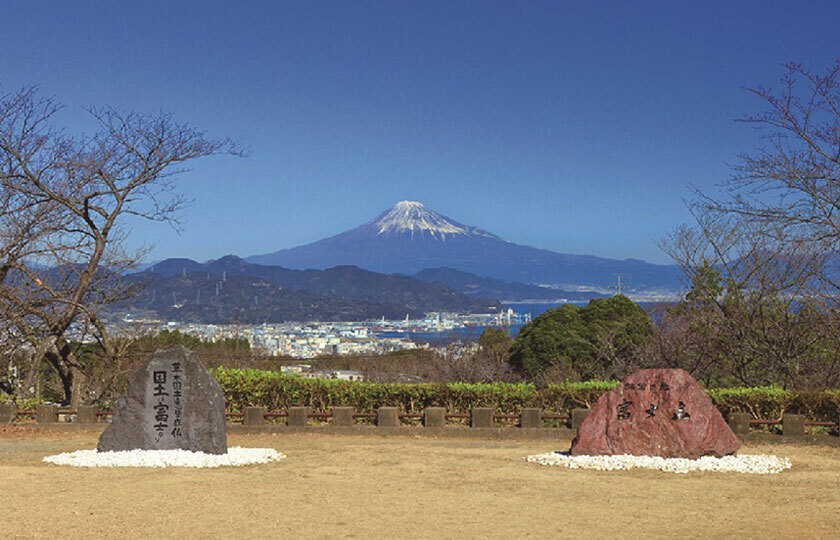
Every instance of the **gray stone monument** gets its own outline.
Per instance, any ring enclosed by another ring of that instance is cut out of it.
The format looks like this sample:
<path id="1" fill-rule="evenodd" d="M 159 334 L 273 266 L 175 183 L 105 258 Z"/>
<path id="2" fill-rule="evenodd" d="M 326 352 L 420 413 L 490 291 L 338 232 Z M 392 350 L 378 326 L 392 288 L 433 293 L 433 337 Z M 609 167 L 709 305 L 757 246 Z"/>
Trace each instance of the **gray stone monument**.
<path id="1" fill-rule="evenodd" d="M 227 454 L 224 394 L 220 386 L 194 354 L 183 346 L 158 351 L 130 376 L 127 393 L 117 400 L 112 422 L 100 437 L 97 448 L 99 452 L 139 449 L 159 450 L 168 449 L 181 449 L 216 454 Z"/>

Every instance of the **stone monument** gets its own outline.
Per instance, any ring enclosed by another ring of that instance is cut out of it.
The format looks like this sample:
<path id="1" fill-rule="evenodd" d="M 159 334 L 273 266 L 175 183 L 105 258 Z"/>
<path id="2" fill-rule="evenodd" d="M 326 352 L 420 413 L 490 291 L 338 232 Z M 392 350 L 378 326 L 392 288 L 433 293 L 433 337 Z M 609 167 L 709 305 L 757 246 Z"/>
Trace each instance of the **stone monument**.
<path id="1" fill-rule="evenodd" d="M 581 425 L 571 447 L 571 455 L 611 455 L 624 454 L 690 458 L 694 459 L 708 455 L 719 457 L 736 453 L 740 443 L 704 390 L 689 373 L 681 369 L 646 369 L 637 371 L 626 378 L 617 387 L 603 395 Z"/>
<path id="2" fill-rule="evenodd" d="M 117 400 L 112 422 L 100 437 L 97 450 L 101 452 L 140 449 L 154 450 L 179 449 L 216 454 L 227 454 L 224 394 L 220 386 L 194 354 L 183 346 L 170 349 L 157 351 L 138 369 L 130 376 L 126 393 Z"/>

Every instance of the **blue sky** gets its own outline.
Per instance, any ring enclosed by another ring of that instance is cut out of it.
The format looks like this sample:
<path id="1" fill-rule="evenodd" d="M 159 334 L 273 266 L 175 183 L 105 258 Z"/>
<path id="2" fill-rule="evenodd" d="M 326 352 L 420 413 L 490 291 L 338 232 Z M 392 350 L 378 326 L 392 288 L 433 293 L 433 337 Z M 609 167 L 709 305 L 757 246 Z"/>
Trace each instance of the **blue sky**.
<path id="1" fill-rule="evenodd" d="M 744 87 L 776 84 L 784 63 L 793 60 L 820 72 L 840 55 L 839 2 L 319 2 L 7 2 L 0 18 L 0 90 L 9 91 L 34 83 L 67 105 L 60 119 L 71 132 L 89 127 L 81 106 L 106 104 L 142 112 L 168 111 L 215 136 L 229 136 L 251 149 L 249 158 L 213 157 L 199 162 L 180 180 L 181 192 L 194 200 L 180 234 L 165 226 L 134 223 L 133 241 L 156 242 L 152 259 L 181 256 L 204 260 L 231 253 L 247 256 L 311 242 L 361 224 L 402 199 L 418 200 L 461 223 L 478 226 L 512 241 L 562 252 L 669 262 L 655 244 L 668 230 L 690 218 L 683 204 L 691 185 L 710 191 L 729 174 L 729 164 L 756 143 L 756 132 L 734 120 L 761 107 Z"/>

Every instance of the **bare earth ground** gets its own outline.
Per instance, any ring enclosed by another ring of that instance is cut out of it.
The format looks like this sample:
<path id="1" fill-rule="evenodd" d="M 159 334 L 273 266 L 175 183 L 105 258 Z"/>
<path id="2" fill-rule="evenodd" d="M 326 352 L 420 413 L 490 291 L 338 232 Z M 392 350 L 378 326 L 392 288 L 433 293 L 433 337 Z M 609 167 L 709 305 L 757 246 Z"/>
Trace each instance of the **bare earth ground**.
<path id="1" fill-rule="evenodd" d="M 779 475 L 755 476 L 726 473 L 693 473 L 683 476 L 655 471 L 604 472 L 572 470 L 528 464 L 523 459 L 529 454 L 568 449 L 569 441 L 493 441 L 306 434 L 230 435 L 229 445 L 275 448 L 289 456 L 279 463 L 225 469 L 84 469 L 43 464 L 42 456 L 96 446 L 98 432 L 41 433 L 26 429 L 0 429 L 0 479 L 4 498 L 0 507 L 0 536 L 7 538 L 513 538 L 602 537 L 767 538 L 840 538 L 840 448 L 757 445 L 745 447 L 741 453 L 773 453 L 791 458 L 794 468 Z"/>

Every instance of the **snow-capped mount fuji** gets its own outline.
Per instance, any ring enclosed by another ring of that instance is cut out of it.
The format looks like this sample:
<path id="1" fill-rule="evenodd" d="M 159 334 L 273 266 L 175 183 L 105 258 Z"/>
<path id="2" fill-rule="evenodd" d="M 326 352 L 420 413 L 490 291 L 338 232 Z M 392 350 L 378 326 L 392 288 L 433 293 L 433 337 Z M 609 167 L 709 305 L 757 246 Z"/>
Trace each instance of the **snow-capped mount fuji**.
<path id="1" fill-rule="evenodd" d="M 592 256 L 563 254 L 513 243 L 477 227 L 465 225 L 413 201 L 401 201 L 372 220 L 348 231 L 309 244 L 245 258 L 252 263 L 299 269 L 325 269 L 340 265 L 353 265 L 377 272 L 412 275 L 424 269 L 446 267 L 496 279 L 529 283 L 600 286 L 615 286 L 619 275 L 625 287 L 639 290 L 657 288 L 677 289 L 679 282 L 679 272 L 676 266 L 651 264 L 637 259 L 616 260 Z"/>
<path id="2" fill-rule="evenodd" d="M 371 225 L 376 231 L 376 235 L 397 235 L 408 234 L 412 239 L 416 235 L 420 237 L 426 236 L 446 242 L 447 236 L 455 235 L 478 236 L 500 239 L 494 235 L 482 229 L 461 224 L 428 208 L 420 202 L 406 200 L 399 202 L 366 225 Z"/>

